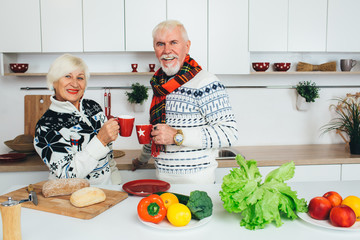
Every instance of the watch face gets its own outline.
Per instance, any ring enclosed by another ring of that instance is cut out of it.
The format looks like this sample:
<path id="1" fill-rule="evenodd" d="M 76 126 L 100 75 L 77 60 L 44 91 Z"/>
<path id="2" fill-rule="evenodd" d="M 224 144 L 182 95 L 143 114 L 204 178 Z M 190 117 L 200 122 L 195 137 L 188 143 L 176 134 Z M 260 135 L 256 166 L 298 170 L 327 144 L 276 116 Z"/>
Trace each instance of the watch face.
<path id="1" fill-rule="evenodd" d="M 180 143 L 181 142 L 183 141 L 183 136 L 180 134 L 176 134 L 175 137 L 176 142 Z"/>

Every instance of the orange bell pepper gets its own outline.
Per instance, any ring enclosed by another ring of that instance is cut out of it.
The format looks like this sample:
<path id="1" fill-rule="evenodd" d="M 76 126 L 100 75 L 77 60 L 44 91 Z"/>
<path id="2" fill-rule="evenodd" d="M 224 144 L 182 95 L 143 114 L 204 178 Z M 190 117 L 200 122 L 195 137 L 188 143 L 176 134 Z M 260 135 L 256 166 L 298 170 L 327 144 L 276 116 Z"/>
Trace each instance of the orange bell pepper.
<path id="1" fill-rule="evenodd" d="M 148 222 L 158 223 L 162 221 L 166 216 L 167 211 L 163 201 L 159 195 L 153 194 L 149 196 L 144 198 L 138 203 L 137 210 L 139 216 L 141 220 Z"/>

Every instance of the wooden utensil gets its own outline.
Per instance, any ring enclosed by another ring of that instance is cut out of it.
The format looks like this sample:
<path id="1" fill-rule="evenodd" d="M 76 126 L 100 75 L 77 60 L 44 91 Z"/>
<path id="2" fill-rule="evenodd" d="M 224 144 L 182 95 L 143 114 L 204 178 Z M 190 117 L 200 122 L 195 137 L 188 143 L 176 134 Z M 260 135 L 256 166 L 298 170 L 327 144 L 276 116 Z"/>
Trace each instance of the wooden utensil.
<path id="1" fill-rule="evenodd" d="M 51 103 L 50 96 L 52 95 L 26 95 L 24 99 L 24 134 L 28 134 L 34 136 L 35 134 L 35 127 L 38 121 L 45 112 L 49 107 Z"/>
<path id="2" fill-rule="evenodd" d="M 3 239 L 6 240 L 20 240 L 22 239 L 21 234 L 21 204 L 15 204 L 17 205 L 7 206 L 0 205 L 1 215 L 2 215 L 3 235 Z"/>
<path id="3" fill-rule="evenodd" d="M 332 62 L 330 62 L 318 65 L 309 64 L 309 63 L 300 62 L 297 64 L 297 68 L 296 71 L 336 71 L 336 62 L 334 61 Z"/>
<path id="4" fill-rule="evenodd" d="M 35 192 L 30 192 L 29 197 L 29 198 L 18 201 L 14 200 L 12 197 L 8 197 L 6 202 L 2 202 L 0 205 L 0 209 L 2 217 L 3 233 L 3 239 L 6 240 L 20 240 L 22 239 L 21 234 L 21 203 L 27 202 L 31 202 L 36 205 L 37 205 L 37 197 Z"/>
<path id="5" fill-rule="evenodd" d="M 106 200 L 103 202 L 81 208 L 74 207 L 70 202 L 70 195 L 54 197 L 45 198 L 42 194 L 42 186 L 47 181 L 43 181 L 35 184 L 32 184 L 33 190 L 37 195 L 38 202 L 37 206 L 32 203 L 26 202 L 21 203 L 22 207 L 53 213 L 76 218 L 85 219 L 90 219 L 100 214 L 128 197 L 128 195 L 126 192 L 102 189 L 106 195 Z M 23 199 L 29 197 L 28 187 L 24 187 L 19 189 L 1 196 L 0 197 L 0 202 L 6 201 L 10 196 L 15 199 Z"/>

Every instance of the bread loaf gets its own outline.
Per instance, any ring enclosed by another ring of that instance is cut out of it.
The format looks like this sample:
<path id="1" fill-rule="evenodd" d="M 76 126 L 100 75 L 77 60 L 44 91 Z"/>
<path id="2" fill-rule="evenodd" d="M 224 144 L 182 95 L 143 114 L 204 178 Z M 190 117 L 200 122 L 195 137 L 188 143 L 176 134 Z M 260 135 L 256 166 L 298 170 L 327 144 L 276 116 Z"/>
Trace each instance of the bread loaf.
<path id="1" fill-rule="evenodd" d="M 70 178 L 66 179 L 60 179 L 50 180 L 44 183 L 44 184 L 42 188 L 42 193 L 44 197 L 48 197 L 65 195 L 69 195 L 76 191 L 85 187 L 89 187 L 90 185 L 89 181 L 85 179 L 75 178 Z"/>
<path id="2" fill-rule="evenodd" d="M 84 207 L 98 203 L 105 201 L 106 197 L 106 195 L 102 189 L 95 187 L 87 187 L 79 190 L 75 192 L 71 195 L 70 200 L 71 204 L 75 206 L 76 207 Z"/>

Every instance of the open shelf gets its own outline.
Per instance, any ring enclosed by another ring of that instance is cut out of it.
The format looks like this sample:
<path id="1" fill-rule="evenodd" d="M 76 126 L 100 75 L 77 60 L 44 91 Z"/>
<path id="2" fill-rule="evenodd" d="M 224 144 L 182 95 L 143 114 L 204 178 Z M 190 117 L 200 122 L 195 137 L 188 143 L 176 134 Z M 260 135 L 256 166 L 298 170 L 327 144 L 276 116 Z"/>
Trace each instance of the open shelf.
<path id="1" fill-rule="evenodd" d="M 307 72 L 282 72 L 271 71 L 267 72 L 250 72 L 250 74 L 259 75 L 325 75 L 329 74 L 334 75 L 332 74 L 343 75 L 353 75 L 360 74 L 360 72 L 342 72 L 338 71 L 326 72 L 311 71 Z M 94 72 L 89 74 L 92 76 L 137 76 L 141 75 L 146 76 L 151 76 L 155 73 L 153 72 Z M 27 77 L 37 77 L 46 76 L 47 73 L 5 73 L 4 76 L 8 76 Z"/>
<path id="2" fill-rule="evenodd" d="M 91 76 L 125 76 L 133 76 L 140 75 L 151 76 L 155 73 L 153 72 L 93 72 L 95 73 L 90 73 Z M 37 77 L 46 76 L 47 73 L 5 73 L 4 76 L 9 76 L 26 77 Z"/>
<path id="3" fill-rule="evenodd" d="M 275 75 L 279 74 L 292 75 L 325 75 L 329 74 L 333 75 L 334 74 L 343 75 L 360 74 L 360 72 L 356 71 L 352 72 L 331 71 L 305 71 L 307 72 L 293 71 L 282 72 L 280 71 L 268 71 L 270 72 L 264 71 L 266 72 L 250 72 L 250 74 L 261 75 Z"/>

